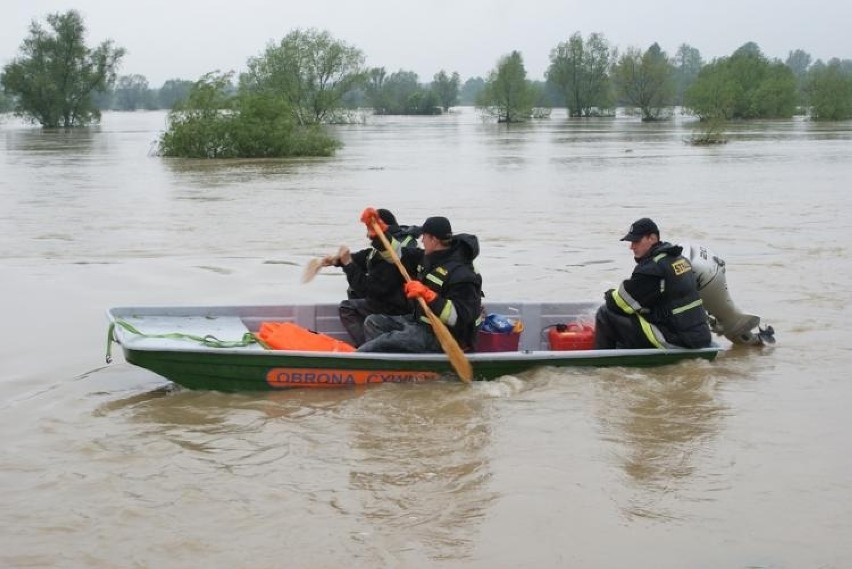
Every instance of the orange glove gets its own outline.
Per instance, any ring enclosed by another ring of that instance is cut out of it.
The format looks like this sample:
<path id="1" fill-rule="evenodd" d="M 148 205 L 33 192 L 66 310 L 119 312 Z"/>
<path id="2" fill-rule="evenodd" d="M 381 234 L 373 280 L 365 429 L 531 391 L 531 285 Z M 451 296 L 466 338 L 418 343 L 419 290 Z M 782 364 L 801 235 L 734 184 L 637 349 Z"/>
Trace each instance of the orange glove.
<path id="1" fill-rule="evenodd" d="M 372 221 L 379 218 L 378 214 L 376 209 L 372 207 L 365 208 L 361 214 L 360 219 L 361 222 L 369 225 Z"/>
<path id="2" fill-rule="evenodd" d="M 378 224 L 383 234 L 388 230 L 388 226 L 379 216 L 376 209 L 371 207 L 369 207 L 364 209 L 361 215 L 360 219 L 367 227 L 368 235 L 371 239 L 376 237 L 376 233 L 373 227 L 374 222 Z"/>
<path id="3" fill-rule="evenodd" d="M 405 296 L 410 299 L 417 297 L 422 297 L 429 304 L 437 298 L 437 293 L 421 282 L 412 280 L 406 283 L 404 287 Z"/>

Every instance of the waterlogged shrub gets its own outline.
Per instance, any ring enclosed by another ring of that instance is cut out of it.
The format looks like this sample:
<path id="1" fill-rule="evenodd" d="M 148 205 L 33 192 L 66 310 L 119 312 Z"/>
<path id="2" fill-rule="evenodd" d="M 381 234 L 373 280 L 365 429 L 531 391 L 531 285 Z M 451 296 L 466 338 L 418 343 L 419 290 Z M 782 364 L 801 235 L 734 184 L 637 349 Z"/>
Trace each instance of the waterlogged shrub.
<path id="1" fill-rule="evenodd" d="M 187 101 L 176 108 L 169 114 L 169 127 L 160 140 L 161 155 L 191 158 L 248 158 L 330 156 L 341 144 L 318 125 L 300 126 L 294 123 L 292 111 L 284 100 L 269 93 L 243 93 L 227 96 L 227 76 L 207 76 L 194 86 Z"/>
<path id="2" fill-rule="evenodd" d="M 852 72 L 844 69 L 839 60 L 832 60 L 827 65 L 819 62 L 810 70 L 805 87 L 811 106 L 811 118 L 815 120 L 844 120 L 852 118 Z"/>
<path id="3" fill-rule="evenodd" d="M 233 117 L 222 112 L 213 114 L 201 115 L 197 113 L 191 113 L 181 114 L 172 112 L 169 119 L 170 125 L 168 130 L 161 136 L 160 149 L 162 155 L 169 156 L 192 158 L 215 158 L 228 157 L 232 146 L 231 123 Z"/>
<path id="4" fill-rule="evenodd" d="M 331 156 L 341 143 L 331 137 L 319 126 L 297 126 L 279 121 L 270 123 L 238 113 L 229 115 L 224 113 L 214 117 L 186 117 L 171 125 L 170 129 L 162 137 L 160 146 L 162 155 L 167 156 L 191 158 L 253 158 Z"/>
<path id="5" fill-rule="evenodd" d="M 291 131 L 289 139 L 289 156 L 300 156 L 304 157 L 313 156 L 331 156 L 337 149 L 341 147 L 341 143 L 327 134 L 323 128 L 314 124 L 313 126 L 297 127 Z"/>

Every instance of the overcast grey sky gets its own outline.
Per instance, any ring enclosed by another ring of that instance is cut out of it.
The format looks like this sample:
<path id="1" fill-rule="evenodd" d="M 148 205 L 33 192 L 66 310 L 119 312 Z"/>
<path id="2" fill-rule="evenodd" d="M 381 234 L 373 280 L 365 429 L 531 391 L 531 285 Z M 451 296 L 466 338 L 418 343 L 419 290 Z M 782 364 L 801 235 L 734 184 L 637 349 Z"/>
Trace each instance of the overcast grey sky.
<path id="1" fill-rule="evenodd" d="M 543 79 L 551 49 L 577 31 L 585 38 L 592 32 L 602 32 L 612 45 L 622 51 L 628 47 L 646 48 L 655 41 L 671 56 L 683 42 L 699 49 L 705 60 L 729 54 L 748 41 L 756 42 L 766 56 L 786 59 L 790 50 L 803 49 L 817 59 L 852 59 L 852 0 L 601 0 L 597 1 L 563 0 L 265 0 L 0 0 L 0 66 L 14 59 L 33 19 L 43 22 L 46 14 L 76 9 L 82 13 L 88 32 L 87 43 L 90 47 L 108 38 L 128 51 L 118 73 L 144 75 L 155 89 L 171 78 L 195 80 L 210 70 L 242 71 L 249 57 L 260 55 L 271 40 L 276 42 L 293 29 L 310 27 L 329 31 L 334 37 L 362 50 L 368 66 L 384 66 L 389 73 L 401 69 L 415 71 L 425 83 L 439 70 L 458 71 L 463 79 L 488 74 L 500 57 L 516 49 L 522 53 L 529 79 Z"/>

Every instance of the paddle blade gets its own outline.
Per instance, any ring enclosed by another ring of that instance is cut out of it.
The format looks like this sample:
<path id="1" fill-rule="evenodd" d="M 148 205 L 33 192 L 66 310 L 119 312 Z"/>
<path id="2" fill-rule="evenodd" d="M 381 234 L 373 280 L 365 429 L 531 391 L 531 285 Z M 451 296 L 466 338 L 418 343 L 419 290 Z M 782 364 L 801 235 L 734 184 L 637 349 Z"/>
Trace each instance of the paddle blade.
<path id="1" fill-rule="evenodd" d="M 425 304 L 424 300 L 420 298 L 422 304 L 433 328 L 433 331 L 442 348 L 447 355 L 452 366 L 461 380 L 466 383 L 470 383 L 473 378 L 473 373 L 472 366 L 457 342 L 447 327 Z"/>
<path id="2" fill-rule="evenodd" d="M 302 283 L 307 283 L 313 280 L 316 275 L 322 267 L 322 260 L 319 258 L 314 258 L 309 261 L 306 266 L 303 272 L 302 277 Z"/>

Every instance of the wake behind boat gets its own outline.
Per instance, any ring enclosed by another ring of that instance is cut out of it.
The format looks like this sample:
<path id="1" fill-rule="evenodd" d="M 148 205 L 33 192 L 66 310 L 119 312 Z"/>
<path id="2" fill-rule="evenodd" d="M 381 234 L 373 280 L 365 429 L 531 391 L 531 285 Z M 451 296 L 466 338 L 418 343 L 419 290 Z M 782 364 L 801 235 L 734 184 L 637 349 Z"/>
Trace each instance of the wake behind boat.
<path id="1" fill-rule="evenodd" d="M 288 322 L 341 341 L 348 341 L 348 336 L 339 319 L 337 303 L 263 306 L 118 307 L 108 310 L 110 325 L 107 357 L 109 362 L 112 341 L 120 345 L 127 362 L 154 372 L 186 388 L 225 391 L 270 390 L 297 387 L 340 387 L 385 383 L 416 383 L 454 375 L 448 356 L 441 353 L 373 353 L 269 349 L 257 341 L 257 334 L 264 323 Z M 523 323 L 523 330 L 513 337 L 485 336 L 478 346 L 479 351 L 467 353 L 476 380 L 490 380 L 544 366 L 560 367 L 657 366 L 694 358 L 714 359 L 721 348 L 716 345 L 701 349 L 673 349 L 593 350 L 584 342 L 553 343 L 555 337 L 568 338 L 572 329 L 583 330 L 582 324 L 592 321 L 599 302 L 513 303 L 487 303 L 487 312 L 509 315 Z"/>

